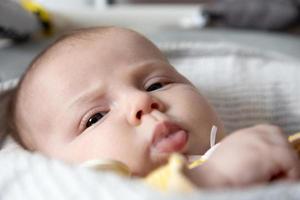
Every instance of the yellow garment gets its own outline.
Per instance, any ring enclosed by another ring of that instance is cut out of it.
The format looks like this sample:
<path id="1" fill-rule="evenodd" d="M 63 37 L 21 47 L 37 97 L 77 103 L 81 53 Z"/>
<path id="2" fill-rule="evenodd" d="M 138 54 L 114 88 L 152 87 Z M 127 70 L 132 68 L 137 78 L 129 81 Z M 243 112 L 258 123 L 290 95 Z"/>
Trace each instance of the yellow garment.
<path id="1" fill-rule="evenodd" d="M 187 165 L 184 157 L 179 154 L 171 154 L 169 161 L 166 165 L 160 167 L 152 172 L 143 179 L 149 185 L 161 191 L 189 192 L 195 189 L 195 187 L 192 182 L 187 179 L 183 173 L 184 168 L 188 168 L 191 169 L 198 166 L 204 162 L 204 159 L 201 158 L 195 161 L 188 165 Z M 112 171 L 120 175 L 130 177 L 131 175 L 128 167 L 122 163 L 118 161 L 109 160 L 105 159 L 98 159 L 94 160 L 89 160 L 80 166 L 90 168 L 97 171 Z"/>
<path id="2" fill-rule="evenodd" d="M 94 159 L 96 160 L 91 160 L 87 161 L 80 165 L 82 166 L 80 167 L 84 167 L 92 169 L 96 171 L 111 171 L 115 172 L 120 175 L 125 176 L 131 176 L 131 173 L 129 169 L 126 165 L 121 162 L 113 160 L 103 159 Z"/>
<path id="3" fill-rule="evenodd" d="M 185 160 L 181 155 L 177 154 L 172 154 L 167 165 L 160 167 L 152 172 L 146 177 L 145 178 L 145 182 L 150 185 L 162 191 L 170 191 L 185 192 L 189 192 L 195 189 L 195 186 L 187 179 L 183 173 L 183 169 L 187 167 L 185 161 Z"/>

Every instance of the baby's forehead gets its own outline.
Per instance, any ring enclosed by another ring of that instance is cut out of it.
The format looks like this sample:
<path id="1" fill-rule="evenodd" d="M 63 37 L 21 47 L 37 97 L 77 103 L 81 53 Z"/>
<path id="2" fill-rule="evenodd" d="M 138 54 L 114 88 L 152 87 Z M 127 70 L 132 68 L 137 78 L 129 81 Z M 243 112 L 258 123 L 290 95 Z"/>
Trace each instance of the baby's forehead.
<path id="1" fill-rule="evenodd" d="M 41 60 L 42 60 L 41 64 L 46 64 L 50 62 L 56 63 L 51 67 L 59 67 L 58 65 L 67 59 L 76 60 L 84 60 L 84 59 L 88 62 L 92 59 L 99 58 L 99 64 L 104 63 L 107 61 L 121 62 L 122 61 L 126 62 L 126 61 L 130 62 L 136 59 L 146 59 L 153 58 L 168 62 L 164 55 L 161 52 L 154 44 L 142 36 L 136 33 L 132 33 L 127 31 L 115 31 L 115 32 L 97 35 L 98 34 L 77 37 L 73 38 L 73 37 L 65 39 L 59 42 L 49 49 L 47 51 Z"/>
<path id="2" fill-rule="evenodd" d="M 37 76 L 48 77 L 52 75 L 52 77 L 58 76 L 68 70 L 72 71 L 76 65 L 82 65 L 82 68 L 75 67 L 82 70 L 80 71 L 84 71 L 84 65 L 88 65 L 89 62 L 97 57 L 99 58 L 98 63 L 98 68 L 101 68 L 103 63 L 107 63 L 126 62 L 131 60 L 134 62 L 135 59 L 144 60 L 142 59 L 154 58 L 163 62 L 168 62 L 161 52 L 148 40 L 142 36 L 134 32 L 122 29 L 107 31 L 103 33 L 93 32 L 89 33 L 89 32 L 80 33 L 62 38 L 42 53 L 33 65 L 33 67 L 37 73 L 31 77 Z M 111 70 L 115 65 L 111 65 Z M 116 45 L 120 43 L 120 46 Z M 109 74 L 109 71 L 105 72 Z"/>
<path id="3" fill-rule="evenodd" d="M 137 33 L 130 30 L 119 28 L 108 28 L 103 31 L 91 31 L 93 32 L 85 31 L 66 36 L 61 38 L 48 48 L 42 56 L 42 60 L 46 61 L 58 58 L 64 59 L 66 57 L 67 53 L 73 50 L 82 52 L 87 51 L 91 51 L 96 50 L 92 47 L 98 46 L 101 50 L 103 52 L 111 50 L 110 46 L 111 47 L 119 47 L 119 49 L 128 50 L 123 53 L 132 53 L 140 51 L 142 49 L 147 49 L 149 53 L 156 51 L 157 54 L 161 54 L 160 50 L 156 47 L 153 43 L 143 36 Z M 111 54 L 116 53 L 112 51 Z M 128 49 L 125 48 L 128 47 Z"/>

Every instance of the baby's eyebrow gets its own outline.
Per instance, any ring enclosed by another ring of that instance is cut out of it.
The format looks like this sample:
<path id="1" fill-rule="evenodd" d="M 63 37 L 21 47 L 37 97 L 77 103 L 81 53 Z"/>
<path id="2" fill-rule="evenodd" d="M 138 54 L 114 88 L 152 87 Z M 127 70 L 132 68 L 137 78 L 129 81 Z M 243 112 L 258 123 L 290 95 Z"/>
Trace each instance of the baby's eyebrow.
<path id="1" fill-rule="evenodd" d="M 157 61 L 153 62 L 149 61 L 151 62 L 140 63 L 140 64 L 136 66 L 133 66 L 134 68 L 131 72 L 132 75 L 140 74 L 138 75 L 141 76 L 148 74 L 148 73 L 158 69 L 165 70 L 171 70 L 168 68 L 173 67 L 167 62 Z"/>
<path id="2" fill-rule="evenodd" d="M 94 87 L 93 88 L 83 92 L 79 94 L 71 100 L 68 107 L 70 107 L 70 108 L 75 106 L 82 105 L 82 103 L 88 103 L 88 101 L 91 101 L 95 99 L 100 99 L 105 95 L 103 85 L 98 85 Z"/>

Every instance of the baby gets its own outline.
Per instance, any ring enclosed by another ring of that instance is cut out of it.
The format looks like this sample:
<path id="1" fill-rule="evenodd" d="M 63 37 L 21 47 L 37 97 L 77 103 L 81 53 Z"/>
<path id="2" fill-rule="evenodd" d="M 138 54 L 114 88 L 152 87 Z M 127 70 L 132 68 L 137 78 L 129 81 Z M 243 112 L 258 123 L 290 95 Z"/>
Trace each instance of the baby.
<path id="1" fill-rule="evenodd" d="M 37 151 L 54 158 L 77 164 L 96 159 L 108 159 L 118 161 L 126 165 L 135 177 L 145 177 L 152 171 L 167 162 L 171 154 L 178 153 L 186 157 L 193 155 L 203 155 L 209 148 L 209 139 L 212 126 L 218 127 L 217 142 L 222 141 L 210 158 L 202 165 L 191 170 L 183 169 L 183 173 L 194 185 L 204 188 L 217 188 L 231 186 L 245 186 L 268 182 L 276 179 L 294 180 L 299 177 L 299 167 L 297 155 L 290 146 L 278 127 L 270 125 L 260 125 L 236 131 L 226 137 L 223 126 L 216 113 L 207 101 L 187 79 L 177 72 L 154 44 L 136 32 L 122 28 L 112 27 L 101 27 L 81 30 L 72 33 L 61 38 L 40 54 L 32 63 L 23 76 L 13 96 L 11 117 L 7 119 L 12 125 L 15 137 L 23 147 L 31 151 Z"/>

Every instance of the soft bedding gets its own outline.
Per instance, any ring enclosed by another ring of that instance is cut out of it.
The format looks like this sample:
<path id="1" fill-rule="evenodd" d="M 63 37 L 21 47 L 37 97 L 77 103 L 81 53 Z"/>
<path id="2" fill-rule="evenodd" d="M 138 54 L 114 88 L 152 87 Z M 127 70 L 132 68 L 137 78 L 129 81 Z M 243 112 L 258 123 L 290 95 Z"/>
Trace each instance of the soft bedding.
<path id="1" fill-rule="evenodd" d="M 184 43 L 167 44 L 160 44 L 170 59 L 171 63 L 182 73 L 192 81 L 198 88 L 214 105 L 218 113 L 221 117 L 228 133 L 240 128 L 266 122 L 278 125 L 288 134 L 290 134 L 300 131 L 300 91 L 298 88 L 300 84 L 300 66 L 299 61 L 276 53 L 266 53 L 263 51 L 235 46 L 224 43 L 212 44 L 214 43 Z"/>
<path id="2" fill-rule="evenodd" d="M 186 75 L 213 104 L 224 122 L 227 131 L 231 132 L 236 129 L 258 123 L 267 122 L 279 125 L 288 135 L 300 130 L 300 92 L 297 88 L 300 82 L 299 77 L 300 66 L 299 61 L 280 55 L 236 46 L 224 43 L 184 43 L 165 43 L 159 45 L 181 73 Z M 209 200 L 262 199 L 300 199 L 300 183 L 282 183 L 266 186 L 259 186 L 254 188 L 229 190 L 213 192 L 209 191 L 201 191 L 191 194 L 179 195 L 175 194 L 165 195 L 146 187 L 139 181 L 132 181 L 107 173 L 96 173 L 47 158 L 41 155 L 29 153 L 21 149 L 12 141 L 7 140 L 0 153 L 0 199 L 83 199 L 159 199 L 205 199 Z M 6 89 L 14 85 L 16 81 L 3 83 L 0 88 Z"/>

